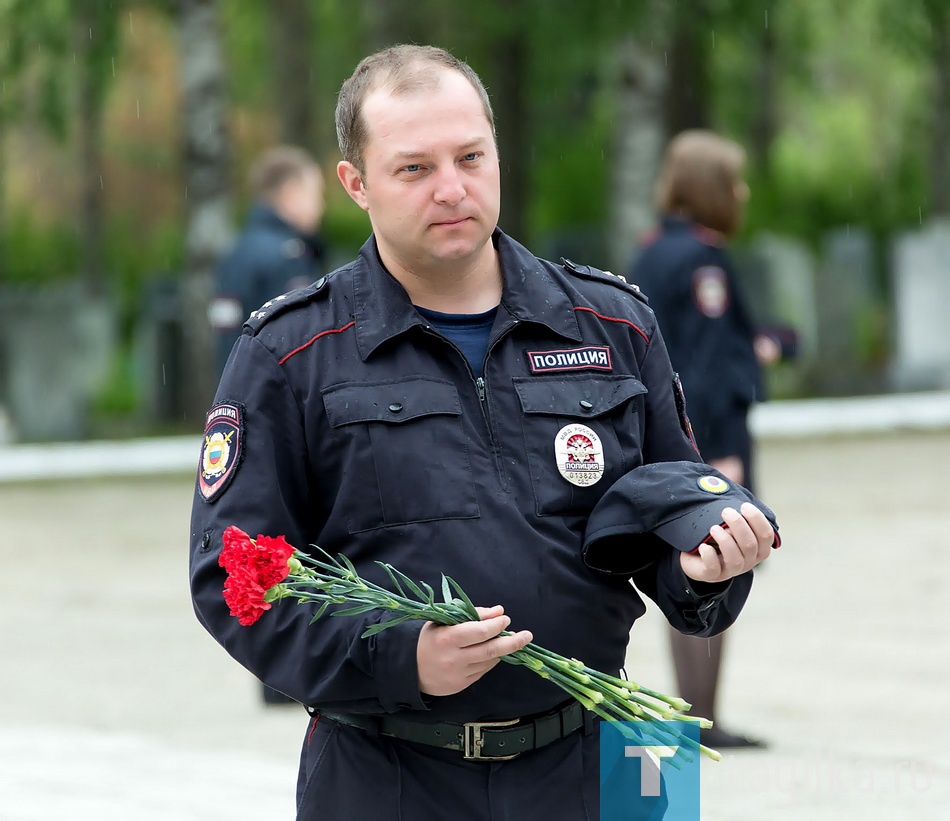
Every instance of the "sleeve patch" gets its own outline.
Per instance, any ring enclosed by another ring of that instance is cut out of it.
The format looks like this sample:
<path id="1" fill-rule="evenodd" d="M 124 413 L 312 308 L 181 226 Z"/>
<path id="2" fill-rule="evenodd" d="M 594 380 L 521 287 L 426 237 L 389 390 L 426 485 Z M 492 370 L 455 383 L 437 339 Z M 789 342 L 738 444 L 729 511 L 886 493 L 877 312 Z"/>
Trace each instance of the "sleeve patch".
<path id="1" fill-rule="evenodd" d="M 710 318 L 719 318 L 725 313 L 729 305 L 729 294 L 728 283 L 725 271 L 721 268 L 716 266 L 704 266 L 694 271 L 692 278 L 692 294 L 695 305 L 702 314 Z"/>
<path id="2" fill-rule="evenodd" d="M 687 436 L 696 452 L 699 453 L 699 449 L 686 410 L 686 399 L 680 378 L 678 373 L 674 373 L 672 384 L 675 404 L 681 428 Z"/>
<path id="3" fill-rule="evenodd" d="M 212 407 L 206 415 L 206 425 L 202 439 L 201 452 L 198 470 L 198 489 L 204 501 L 211 503 L 221 495 L 233 479 L 243 458 L 245 439 L 244 421 L 245 415 L 245 408 L 242 404 L 234 402 L 221 402 Z"/>

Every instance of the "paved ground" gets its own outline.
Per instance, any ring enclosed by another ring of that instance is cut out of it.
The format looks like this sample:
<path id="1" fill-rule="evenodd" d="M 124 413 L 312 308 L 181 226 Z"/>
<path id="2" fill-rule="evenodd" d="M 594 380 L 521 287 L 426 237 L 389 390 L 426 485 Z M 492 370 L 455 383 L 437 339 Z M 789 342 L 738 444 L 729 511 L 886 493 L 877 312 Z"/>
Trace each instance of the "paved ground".
<path id="1" fill-rule="evenodd" d="M 144 821 L 291 820 L 297 752 L 306 719 L 301 710 L 260 706 L 256 684 L 202 631 L 191 612 L 186 585 L 186 541 L 191 477 L 175 477 L 81 480 L 0 485 L 0 577 L 5 582 L 0 608 L 0 821 L 99 820 Z M 760 575 L 749 604 L 730 636 L 721 714 L 726 724 L 770 738 L 770 751 L 736 753 L 703 765 L 703 821 L 944 819 L 950 802 L 949 720 L 944 712 L 950 668 L 946 623 L 950 611 L 947 495 L 950 432 L 931 431 L 828 441 L 766 440 L 761 453 L 762 496 L 778 513 L 786 543 Z M 628 668 L 631 676 L 662 689 L 672 689 L 661 624 L 655 610 L 634 628 Z"/>

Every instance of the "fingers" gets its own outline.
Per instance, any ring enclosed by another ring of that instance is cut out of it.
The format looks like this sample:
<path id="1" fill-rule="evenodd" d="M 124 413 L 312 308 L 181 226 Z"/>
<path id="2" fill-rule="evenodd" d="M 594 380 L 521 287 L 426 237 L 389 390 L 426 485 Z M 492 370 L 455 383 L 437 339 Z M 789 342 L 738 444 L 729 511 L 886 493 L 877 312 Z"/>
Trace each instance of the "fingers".
<path id="1" fill-rule="evenodd" d="M 483 620 L 453 625 L 437 625 L 428 621 L 422 628 L 417 647 L 417 660 L 420 690 L 430 695 L 451 695 L 467 687 L 495 666 L 502 656 L 518 651 L 534 639 L 529 630 L 501 636 L 511 623 L 500 606 L 490 608 L 476 608 Z"/>
<path id="2" fill-rule="evenodd" d="M 745 502 L 740 509 L 741 513 L 752 530 L 757 541 L 757 553 L 761 560 L 768 557 L 772 548 L 776 543 L 776 534 L 771 524 L 761 510 L 751 503 Z"/>
<path id="3" fill-rule="evenodd" d="M 688 576 L 697 580 L 710 582 L 723 581 L 746 572 L 769 556 L 775 535 L 771 525 L 761 510 L 751 503 L 743 503 L 739 512 L 729 506 L 722 511 L 722 525 L 717 524 L 710 528 L 710 541 L 704 542 L 693 554 L 684 554 L 681 558 L 681 565 Z"/>
<path id="4" fill-rule="evenodd" d="M 492 608 L 476 608 L 481 617 L 481 621 L 472 621 L 453 626 L 453 633 L 452 638 L 459 647 L 465 647 L 484 642 L 496 636 L 508 628 L 511 619 L 505 615 L 502 606 L 497 606 Z"/>
<path id="5" fill-rule="evenodd" d="M 476 622 L 469 622 L 452 626 L 452 633 L 449 640 L 460 649 L 465 649 L 470 651 L 467 655 L 467 662 L 472 663 L 501 658 L 500 657 L 517 651 L 531 641 L 533 637 L 530 631 L 522 631 L 508 635 L 501 635 L 510 625 L 510 617 L 502 615 Z"/>
<path id="6" fill-rule="evenodd" d="M 476 610 L 480 618 L 483 619 L 492 618 L 503 614 L 505 609 L 500 605 L 496 605 L 491 607 L 480 607 L 476 606 Z"/>

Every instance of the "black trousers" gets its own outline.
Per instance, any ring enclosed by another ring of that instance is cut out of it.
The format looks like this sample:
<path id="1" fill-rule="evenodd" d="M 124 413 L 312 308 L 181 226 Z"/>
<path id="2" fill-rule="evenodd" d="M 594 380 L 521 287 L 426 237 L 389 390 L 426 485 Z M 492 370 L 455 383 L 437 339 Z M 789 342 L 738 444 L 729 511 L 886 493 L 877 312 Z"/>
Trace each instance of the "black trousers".
<path id="1" fill-rule="evenodd" d="M 464 761 L 461 753 L 367 734 L 363 731 L 320 717 L 311 720 L 304 745 L 298 787 L 298 821 L 363 821 L 534 821 L 600 821 L 599 722 L 594 722 L 590 732 L 578 731 L 563 739 L 509 761 L 488 762 Z M 643 806 L 632 807 L 628 821 L 662 818 L 667 802 L 664 797 L 639 799 Z"/>

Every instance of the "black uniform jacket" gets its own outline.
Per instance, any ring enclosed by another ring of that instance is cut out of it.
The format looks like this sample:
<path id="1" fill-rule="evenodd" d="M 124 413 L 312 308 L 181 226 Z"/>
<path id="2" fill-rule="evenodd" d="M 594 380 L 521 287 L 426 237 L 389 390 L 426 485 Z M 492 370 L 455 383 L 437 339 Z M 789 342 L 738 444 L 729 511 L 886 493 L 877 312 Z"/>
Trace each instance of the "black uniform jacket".
<path id="1" fill-rule="evenodd" d="M 307 705 L 340 711 L 375 713 L 413 710 L 421 721 L 507 719 L 549 709 L 565 699 L 563 691 L 526 669 L 502 663 L 460 694 L 433 699 L 419 694 L 415 653 L 421 622 L 407 622 L 364 640 L 359 634 L 385 614 L 323 618 L 309 626 L 312 609 L 287 600 L 277 604 L 251 627 L 240 626 L 222 600 L 223 571 L 217 566 L 224 528 L 233 523 L 250 534 L 281 535 L 304 551 L 311 544 L 348 556 L 364 576 L 388 584 L 374 560 L 385 560 L 410 577 L 439 587 L 441 572 L 455 578 L 476 605 L 503 604 L 514 629 L 532 629 L 536 643 L 615 675 L 622 668 L 631 625 L 646 609 L 629 579 L 594 574 L 582 563 L 581 546 L 588 513 L 610 484 L 645 461 L 699 459 L 677 413 L 670 362 L 649 307 L 619 278 L 569 263 L 563 266 L 540 260 L 498 230 L 493 237 L 503 266 L 504 287 L 481 378 L 476 379 L 461 352 L 427 324 L 379 260 L 374 238 L 367 241 L 355 262 L 253 314 L 226 368 L 214 403 L 233 407 L 240 418 L 240 455 L 226 486 L 205 499 L 199 474 L 191 531 L 191 585 L 197 617 L 232 656 L 267 683 Z M 751 587 L 751 572 L 721 585 L 690 584 L 672 550 L 632 579 L 683 632 L 706 635 L 722 631 L 735 619 Z M 582 488 L 561 476 L 555 440 L 571 424 L 593 432 L 601 448 L 601 480 Z"/>
<path id="2" fill-rule="evenodd" d="M 707 460 L 743 453 L 746 437 L 746 414 L 751 403 L 764 399 L 761 369 L 754 351 L 755 328 L 742 295 L 730 256 L 724 246 L 722 234 L 681 218 L 664 217 L 660 231 L 650 236 L 632 268 L 631 277 L 649 298 L 667 344 L 672 364 L 681 377 L 689 414 L 702 455 Z"/>
<path id="3" fill-rule="evenodd" d="M 293 289 L 306 286 L 326 271 L 322 264 L 324 250 L 320 236 L 304 233 L 283 220 L 269 205 L 258 203 L 251 208 L 247 221 L 231 249 L 219 260 L 215 274 L 215 302 L 232 302 L 233 307 L 223 309 L 220 317 L 215 320 L 216 312 L 212 311 L 212 321 L 215 329 L 219 368 L 223 368 L 232 347 L 241 333 L 241 326 L 246 318 L 266 301 Z"/>

